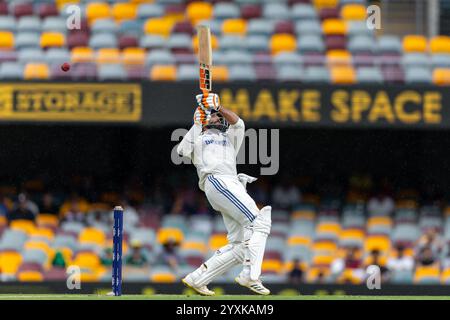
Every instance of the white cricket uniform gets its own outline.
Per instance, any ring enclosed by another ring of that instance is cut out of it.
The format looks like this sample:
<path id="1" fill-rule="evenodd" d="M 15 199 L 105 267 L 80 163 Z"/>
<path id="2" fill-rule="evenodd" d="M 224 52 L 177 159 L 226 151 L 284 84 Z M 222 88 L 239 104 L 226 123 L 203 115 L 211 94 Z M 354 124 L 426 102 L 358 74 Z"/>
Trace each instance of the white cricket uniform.
<path id="1" fill-rule="evenodd" d="M 228 233 L 228 241 L 231 243 L 243 241 L 244 233 L 243 227 L 251 224 L 258 214 L 259 210 L 255 202 L 248 193 L 237 177 L 236 164 L 236 158 L 242 143 L 245 132 L 245 126 L 243 120 L 239 119 L 237 123 L 230 126 L 226 133 L 221 132 L 216 129 L 209 129 L 203 132 L 201 126 L 194 124 L 178 146 L 177 150 L 179 154 L 190 158 L 196 167 L 199 178 L 199 186 L 201 190 L 205 192 L 208 200 L 214 209 L 222 213 Z"/>

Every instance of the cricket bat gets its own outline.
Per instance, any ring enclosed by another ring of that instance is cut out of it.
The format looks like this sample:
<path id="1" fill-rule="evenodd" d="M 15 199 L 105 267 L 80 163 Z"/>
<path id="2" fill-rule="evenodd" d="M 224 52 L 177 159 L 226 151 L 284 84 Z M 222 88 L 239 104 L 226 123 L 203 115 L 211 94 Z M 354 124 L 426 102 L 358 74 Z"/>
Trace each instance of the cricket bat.
<path id="1" fill-rule="evenodd" d="M 200 73 L 199 76 L 200 83 L 200 88 L 204 94 L 209 93 L 212 89 L 212 75 L 211 71 L 212 65 L 212 52 L 211 37 L 210 28 L 206 26 L 198 26 L 197 30 L 199 42 L 198 52 L 199 68 Z"/>

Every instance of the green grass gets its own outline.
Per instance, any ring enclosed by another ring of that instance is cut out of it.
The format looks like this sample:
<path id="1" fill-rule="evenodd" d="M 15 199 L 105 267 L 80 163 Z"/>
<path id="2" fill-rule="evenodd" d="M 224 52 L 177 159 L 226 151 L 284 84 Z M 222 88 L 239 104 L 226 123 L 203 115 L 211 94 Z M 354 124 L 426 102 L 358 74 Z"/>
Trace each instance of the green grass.
<path id="1" fill-rule="evenodd" d="M 286 296 L 274 295 L 265 297 L 253 295 L 224 295 L 213 297 L 204 297 L 196 295 L 124 295 L 120 297 L 113 297 L 101 295 L 90 295 L 62 294 L 58 295 L 52 294 L 0 294 L 0 300 L 258 300 L 262 301 L 267 300 L 347 300 L 450 300 L 450 296 L 356 296 L 340 295 L 300 296 Z"/>

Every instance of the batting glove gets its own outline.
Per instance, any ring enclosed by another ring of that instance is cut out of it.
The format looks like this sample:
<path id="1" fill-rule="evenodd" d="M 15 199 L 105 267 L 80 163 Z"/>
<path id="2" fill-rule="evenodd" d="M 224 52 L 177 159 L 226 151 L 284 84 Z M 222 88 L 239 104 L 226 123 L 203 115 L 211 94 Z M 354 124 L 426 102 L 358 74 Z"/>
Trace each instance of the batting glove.
<path id="1" fill-rule="evenodd" d="M 240 173 L 237 175 L 238 179 L 244 187 L 245 189 L 247 184 L 247 183 L 251 183 L 257 180 L 257 179 L 258 178 L 254 177 L 241 173 Z"/>
<path id="2" fill-rule="evenodd" d="M 205 110 L 214 110 L 219 111 L 221 107 L 220 103 L 220 99 L 218 95 L 213 93 L 208 93 L 204 94 L 200 94 L 196 96 L 196 100 L 199 107 L 203 108 Z"/>
<path id="3" fill-rule="evenodd" d="M 194 114 L 194 123 L 202 126 L 208 123 L 210 119 L 211 115 L 209 110 L 205 110 L 200 107 L 197 107 Z"/>

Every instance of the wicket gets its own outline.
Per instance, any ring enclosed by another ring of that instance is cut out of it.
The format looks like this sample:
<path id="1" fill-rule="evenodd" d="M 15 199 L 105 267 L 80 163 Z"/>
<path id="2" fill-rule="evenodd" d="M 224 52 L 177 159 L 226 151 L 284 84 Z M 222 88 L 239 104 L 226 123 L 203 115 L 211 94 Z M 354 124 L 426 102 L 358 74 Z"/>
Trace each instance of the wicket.
<path id="1" fill-rule="evenodd" d="M 112 289 L 114 296 L 120 296 L 122 293 L 122 252 L 123 230 L 123 208 L 117 205 L 114 209 L 114 215 L 113 238 L 113 247 L 112 280 Z"/>

